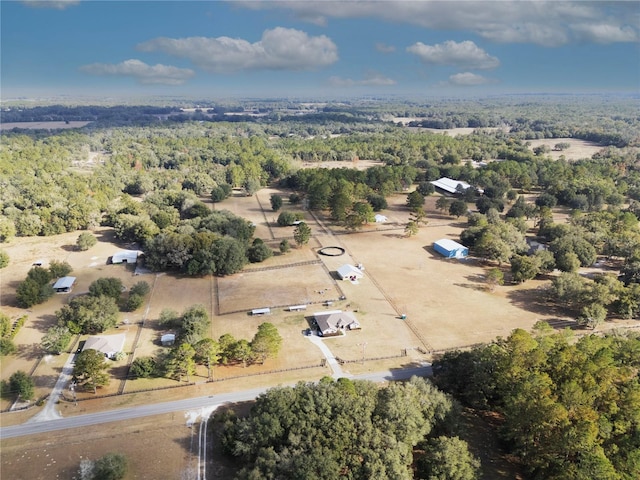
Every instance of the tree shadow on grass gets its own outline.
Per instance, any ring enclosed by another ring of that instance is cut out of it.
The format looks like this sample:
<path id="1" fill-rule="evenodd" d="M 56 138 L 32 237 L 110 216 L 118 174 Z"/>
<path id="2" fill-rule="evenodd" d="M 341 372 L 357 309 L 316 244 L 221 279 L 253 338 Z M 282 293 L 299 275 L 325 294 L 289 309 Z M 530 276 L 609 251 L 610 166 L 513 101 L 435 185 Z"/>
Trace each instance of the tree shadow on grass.
<path id="1" fill-rule="evenodd" d="M 52 314 L 46 315 L 41 315 L 37 317 L 30 322 L 30 326 L 34 328 L 43 333 L 47 331 L 51 327 L 57 324 L 57 320 L 56 316 Z"/>
<path id="2" fill-rule="evenodd" d="M 42 349 L 39 343 L 32 343 L 30 344 L 23 344 L 19 346 L 16 356 L 23 359 L 30 361 L 36 360 L 43 356 L 45 352 Z"/>
<path id="3" fill-rule="evenodd" d="M 529 289 L 525 289 L 513 290 L 507 293 L 507 297 L 511 303 L 521 309 L 542 315 L 555 315 L 560 317 L 565 316 L 567 312 L 547 300 L 547 296 L 545 291 L 538 288 L 533 288 Z"/>

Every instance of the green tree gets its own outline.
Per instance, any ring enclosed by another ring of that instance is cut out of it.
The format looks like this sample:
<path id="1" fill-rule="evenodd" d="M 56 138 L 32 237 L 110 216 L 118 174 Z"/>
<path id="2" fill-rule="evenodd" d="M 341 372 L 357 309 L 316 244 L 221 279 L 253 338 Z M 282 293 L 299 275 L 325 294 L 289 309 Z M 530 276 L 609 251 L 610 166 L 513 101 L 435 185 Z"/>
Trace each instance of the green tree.
<path id="1" fill-rule="evenodd" d="M 126 457 L 122 454 L 118 453 L 109 453 L 95 461 L 93 471 L 93 480 L 122 480 L 126 475 L 128 466 Z"/>
<path id="2" fill-rule="evenodd" d="M 222 276 L 232 274 L 242 270 L 247 261 L 245 250 L 245 246 L 241 240 L 227 236 L 215 240 L 214 245 L 214 253 L 215 273 Z"/>
<path id="3" fill-rule="evenodd" d="M 485 281 L 487 284 L 490 291 L 494 291 L 497 285 L 504 285 L 504 275 L 501 269 L 495 267 L 488 270 L 485 277 Z"/>
<path id="4" fill-rule="evenodd" d="M 4 243 L 16 235 L 16 229 L 15 224 L 13 220 L 9 218 L 4 216 L 0 216 L 0 243 Z"/>
<path id="5" fill-rule="evenodd" d="M 521 283 L 527 280 L 535 278 L 540 272 L 539 260 L 536 256 L 520 255 L 515 255 L 510 259 L 511 266 L 511 270 L 513 277 L 513 281 L 517 283 Z"/>
<path id="6" fill-rule="evenodd" d="M 115 277 L 103 277 L 92 282 L 89 287 L 89 294 L 94 297 L 105 296 L 112 298 L 116 301 L 118 301 L 124 289 L 124 285 L 120 279 Z"/>
<path id="7" fill-rule="evenodd" d="M 207 366 L 209 380 L 213 379 L 213 366 L 219 361 L 220 345 L 216 341 L 210 338 L 205 338 L 194 344 L 195 354 L 194 358 L 197 364 L 203 364 Z"/>
<path id="8" fill-rule="evenodd" d="M 75 362 L 73 369 L 73 376 L 76 382 L 86 387 L 93 388 L 94 394 L 97 393 L 97 387 L 105 386 L 109 384 L 109 376 L 106 372 L 107 366 L 105 359 L 104 354 L 94 349 L 87 349 L 76 355 Z"/>
<path id="9" fill-rule="evenodd" d="M 41 343 L 43 349 L 49 353 L 58 355 L 67 348 L 72 338 L 72 334 L 66 326 L 55 325 L 50 327 L 42 338 Z"/>
<path id="10" fill-rule="evenodd" d="M 454 200 L 449 206 L 449 214 L 458 218 L 463 215 L 466 214 L 468 209 L 467 204 L 464 200 Z"/>
<path id="11" fill-rule="evenodd" d="M 149 293 L 151 289 L 149 285 L 146 281 L 140 281 L 138 282 L 137 282 L 132 286 L 130 290 L 130 294 L 139 295 L 143 297 Z"/>
<path id="12" fill-rule="evenodd" d="M 144 303 L 144 297 L 140 295 L 130 293 L 130 294 L 124 304 L 123 310 L 127 312 L 132 312 L 136 310 L 141 307 Z"/>
<path id="13" fill-rule="evenodd" d="M 187 343 L 183 343 L 172 349 L 165 365 L 166 373 L 172 378 L 176 379 L 181 382 L 183 377 L 186 376 L 188 382 L 190 378 L 195 372 L 195 351 L 192 345 Z"/>
<path id="14" fill-rule="evenodd" d="M 284 239 L 280 242 L 279 247 L 279 249 L 282 254 L 284 254 L 290 251 L 291 247 L 289 242 L 288 239 Z"/>
<path id="15" fill-rule="evenodd" d="M 258 329 L 250 344 L 254 357 L 262 363 L 268 358 L 277 356 L 280 350 L 282 343 L 282 339 L 276 327 L 272 323 L 266 322 L 258 326 Z"/>
<path id="16" fill-rule="evenodd" d="M 96 237 L 92 234 L 88 232 L 82 232 L 79 236 L 76 241 L 76 248 L 81 251 L 85 251 L 89 249 L 94 246 L 97 242 Z"/>
<path id="17" fill-rule="evenodd" d="M 23 308 L 29 308 L 32 306 L 43 302 L 53 295 L 53 288 L 48 284 L 40 284 L 36 281 L 30 278 L 28 278 L 19 284 L 16 291 L 16 299 L 19 306 Z"/>
<path id="18" fill-rule="evenodd" d="M 420 182 L 417 187 L 416 190 L 425 197 L 435 192 L 435 188 L 434 185 L 429 182 Z"/>
<path id="19" fill-rule="evenodd" d="M 156 359 L 154 357 L 147 356 L 136 358 L 132 363 L 129 369 L 129 375 L 134 378 L 149 378 L 157 375 L 158 367 Z"/>
<path id="20" fill-rule="evenodd" d="M 248 260 L 253 263 L 258 263 L 263 261 L 269 258 L 273 255 L 273 251 L 260 239 L 256 238 L 253 242 L 252 246 L 248 248 L 247 254 Z"/>
<path id="21" fill-rule="evenodd" d="M 29 400 L 33 398 L 35 390 L 35 383 L 32 377 L 22 370 L 18 370 L 9 377 L 9 385 L 10 391 L 18 396 L 21 400 Z"/>
<path id="22" fill-rule="evenodd" d="M 289 226 L 293 225 L 295 221 L 299 220 L 299 219 L 295 212 L 285 211 L 284 211 L 279 214 L 277 221 L 278 226 Z"/>
<path id="23" fill-rule="evenodd" d="M 479 473 L 480 461 L 469 452 L 467 442 L 457 437 L 450 437 L 440 436 L 429 441 L 425 450 L 425 454 L 417 461 L 417 478 L 424 480 L 474 480 L 479 478 Z"/>
<path id="24" fill-rule="evenodd" d="M 2 337 L 4 338 L 0 338 L 0 356 L 6 356 L 15 353 L 17 350 L 17 348 L 13 342 L 10 338 Z"/>
<path id="25" fill-rule="evenodd" d="M 279 210 L 282 207 L 283 201 L 281 196 L 277 194 L 271 194 L 270 199 L 271 207 L 274 212 Z"/>
<path id="26" fill-rule="evenodd" d="M 424 196 L 416 190 L 407 195 L 407 200 L 406 204 L 410 209 L 421 208 L 424 206 Z"/>
<path id="27" fill-rule="evenodd" d="M 10 258 L 8 254 L 4 250 L 0 250 L 0 269 L 2 269 L 8 266 L 10 261 Z"/>
<path id="28" fill-rule="evenodd" d="M 580 315 L 577 320 L 578 324 L 594 329 L 601 323 L 605 320 L 607 314 L 607 310 L 603 305 L 596 303 L 592 303 L 582 308 Z"/>
<path id="29" fill-rule="evenodd" d="M 409 237 L 416 235 L 419 231 L 419 225 L 416 221 L 410 220 L 407 224 L 404 231 L 406 236 Z"/>
<path id="30" fill-rule="evenodd" d="M 189 307 L 182 315 L 182 319 L 178 338 L 179 342 L 190 343 L 188 344 L 194 345 L 204 337 L 205 337 L 209 330 L 210 326 L 210 320 L 206 308 L 200 304 Z"/>
<path id="31" fill-rule="evenodd" d="M 299 246 L 306 245 L 310 239 L 311 235 L 311 228 L 304 222 L 300 222 L 296 227 L 293 234 L 295 242 Z"/>
<path id="32" fill-rule="evenodd" d="M 49 270 L 52 279 L 57 278 L 65 277 L 72 272 L 72 268 L 70 264 L 66 261 L 62 261 L 52 260 L 49 266 Z"/>
<path id="33" fill-rule="evenodd" d="M 261 184 L 259 179 L 254 177 L 248 177 L 244 183 L 244 185 L 243 185 L 248 196 L 252 196 L 261 188 Z"/>
<path id="34" fill-rule="evenodd" d="M 119 314 L 119 310 L 115 300 L 111 297 L 102 295 L 97 297 L 91 296 L 81 296 L 73 298 L 69 303 L 56 312 L 59 325 L 68 327 L 69 331 L 73 334 L 93 334 L 100 333 L 116 326 Z"/>
<path id="35" fill-rule="evenodd" d="M 451 200 L 444 196 L 440 196 L 436 201 L 435 208 L 443 212 L 448 212 L 450 208 Z"/>

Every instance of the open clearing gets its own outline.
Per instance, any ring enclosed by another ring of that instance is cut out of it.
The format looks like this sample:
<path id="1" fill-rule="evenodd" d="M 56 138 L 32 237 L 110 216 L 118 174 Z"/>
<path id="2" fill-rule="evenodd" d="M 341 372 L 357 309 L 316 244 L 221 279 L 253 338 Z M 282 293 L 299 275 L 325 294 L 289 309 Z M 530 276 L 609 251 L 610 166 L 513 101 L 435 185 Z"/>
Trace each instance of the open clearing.
<path id="1" fill-rule="evenodd" d="M 471 345 L 507 335 L 516 327 L 528 329 L 539 319 L 562 325 L 571 319 L 556 315 L 544 302 L 540 290 L 549 280 L 531 281 L 519 286 L 503 286 L 490 293 L 483 287 L 486 267 L 473 259 L 449 260 L 438 256 L 431 247 L 440 238 L 458 239 L 466 221 L 439 214 L 435 208 L 436 195 L 426 198 L 427 223 L 415 237 L 406 238 L 403 231 L 409 216 L 405 193 L 392 196 L 383 214 L 389 219 L 385 224 L 372 224 L 355 233 L 347 232 L 320 215 L 303 212 L 314 236 L 306 247 L 295 248 L 292 227 L 274 226 L 276 214 L 270 210 L 269 195 L 279 193 L 285 200 L 283 209 L 299 211 L 302 207 L 288 203 L 289 192 L 268 188 L 251 197 L 234 196 L 214 207 L 229 210 L 256 224 L 256 234 L 275 250 L 281 239 L 288 238 L 294 246 L 290 252 L 276 255 L 261 264 L 250 264 L 239 274 L 218 278 L 209 276 L 194 278 L 165 273 L 134 276 L 132 266 L 107 265 L 107 258 L 118 250 L 135 246 L 119 244 L 108 227 L 95 230 L 99 243 L 85 253 L 73 249 L 78 232 L 49 237 L 15 238 L 2 246 L 12 260 L 0 276 L 0 300 L 2 311 L 14 318 L 26 313 L 29 319 L 16 337 L 19 353 L 2 360 L 1 378 L 6 379 L 18 369 L 33 373 L 39 398 L 51 389 L 67 356 L 42 356 L 38 346 L 42 335 L 55 321 L 54 314 L 71 295 L 58 295 L 26 312 L 15 306 L 15 289 L 35 260 L 68 260 L 78 281 L 71 296 L 86 292 L 91 282 L 100 277 L 117 276 L 128 287 L 143 279 L 153 286 L 144 306 L 132 313 L 121 313 L 121 326 L 105 334 L 126 332 L 128 358 L 111 364 L 112 383 L 98 393 L 139 392 L 97 399 L 92 392 L 80 393 L 78 406 L 63 401 L 56 407 L 66 416 L 210 392 L 230 391 L 302 380 L 314 380 L 333 373 L 329 366 L 320 366 L 324 354 L 303 336 L 313 312 L 339 308 L 354 311 L 363 329 L 323 340 L 335 356 L 347 361 L 341 368 L 347 374 L 358 374 L 409 365 L 432 359 L 427 352 Z M 135 478 L 178 478 L 189 466 L 189 434 L 179 414 L 153 422 L 149 419 L 105 426 L 89 431 L 66 431 L 55 445 L 46 437 L 3 442 L 3 478 L 72 478 L 81 456 L 95 458 L 109 451 L 124 451 L 130 459 Z M 273 322 L 284 339 L 280 355 L 260 365 L 215 367 L 213 375 L 217 382 L 206 383 L 207 371 L 202 366 L 191 380 L 199 385 L 140 393 L 145 389 L 178 385 L 174 379 L 123 380 L 128 360 L 162 351 L 158 319 L 165 307 L 180 312 L 194 304 L 204 305 L 211 315 L 211 335 L 214 339 L 225 333 L 251 340 L 260 322 Z M 345 263 L 365 266 L 365 276 L 357 282 L 336 280 L 335 271 Z M 36 407 L 25 412 L 3 413 L 0 419 L 4 425 L 21 422 L 41 410 Z M 344 247 L 345 254 L 335 257 L 316 254 L 320 247 Z M 269 316 L 250 316 L 250 309 L 271 307 Z M 304 312 L 289 312 L 286 305 L 308 304 Z M 9 401 L 3 400 L 2 409 L 9 408 Z"/>
<path id="2" fill-rule="evenodd" d="M 543 145 L 547 145 L 551 150 L 547 155 L 556 160 L 562 156 L 569 161 L 574 161 L 582 159 L 589 159 L 596 153 L 602 150 L 604 147 L 596 143 L 578 139 L 568 138 L 554 138 L 552 139 L 540 139 L 526 140 L 530 145 L 530 150 Z M 554 146 L 559 143 L 566 143 L 570 145 L 570 147 L 561 151 L 557 151 L 553 150 Z"/>

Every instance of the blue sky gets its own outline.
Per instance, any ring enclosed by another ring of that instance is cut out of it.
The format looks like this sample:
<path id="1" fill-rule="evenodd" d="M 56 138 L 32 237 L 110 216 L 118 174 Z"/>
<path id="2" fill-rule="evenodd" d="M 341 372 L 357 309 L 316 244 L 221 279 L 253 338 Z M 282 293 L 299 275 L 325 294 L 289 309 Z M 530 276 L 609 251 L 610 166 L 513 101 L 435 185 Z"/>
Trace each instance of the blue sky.
<path id="1" fill-rule="evenodd" d="M 1 99 L 66 95 L 101 96 L 128 96 L 163 95 L 216 98 L 231 97 L 341 97 L 369 95 L 477 96 L 486 94 L 640 92 L 640 2 L 560 1 L 324 1 L 191 1 L 1 0 Z"/>

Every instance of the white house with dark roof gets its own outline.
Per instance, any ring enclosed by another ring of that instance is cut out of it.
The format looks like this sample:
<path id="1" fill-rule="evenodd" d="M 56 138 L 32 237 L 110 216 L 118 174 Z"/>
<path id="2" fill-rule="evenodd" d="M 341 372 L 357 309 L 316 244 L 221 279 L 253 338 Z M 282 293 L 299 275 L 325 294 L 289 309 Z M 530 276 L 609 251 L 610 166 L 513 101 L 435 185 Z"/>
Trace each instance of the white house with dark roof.
<path id="1" fill-rule="evenodd" d="M 352 312 L 345 312 L 341 310 L 333 310 L 331 311 L 323 311 L 314 313 L 314 317 L 320 335 L 325 337 L 330 336 L 334 336 L 342 334 L 347 330 L 354 330 L 362 328 Z"/>

